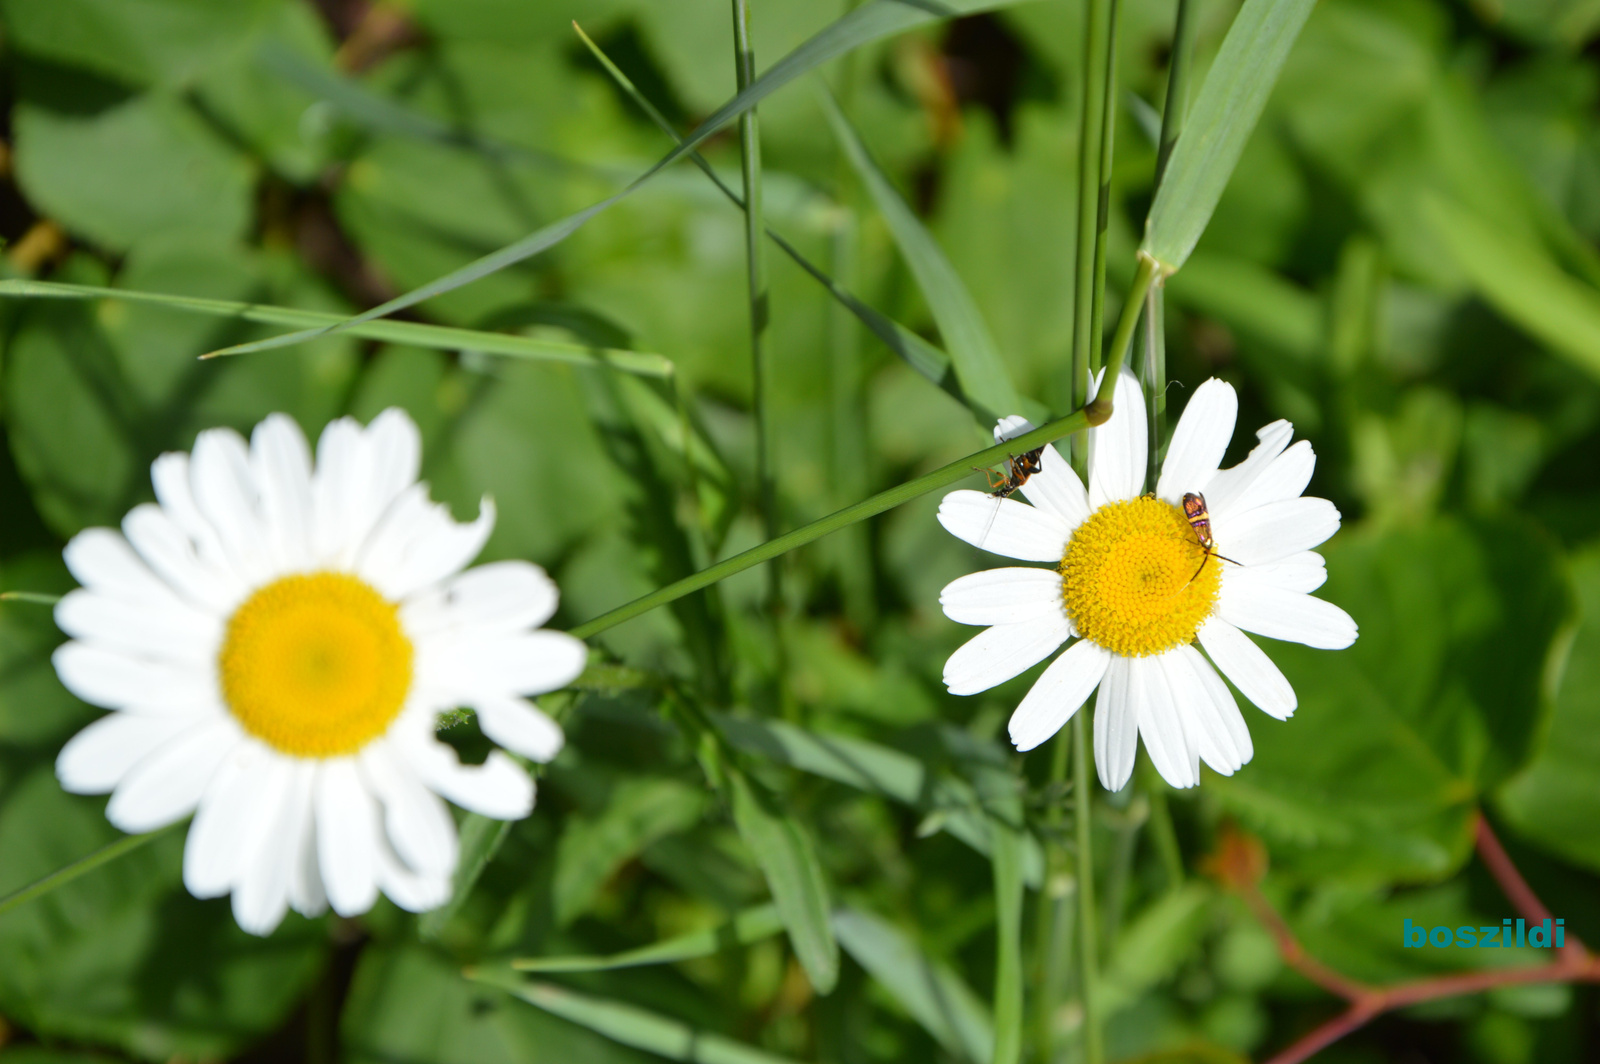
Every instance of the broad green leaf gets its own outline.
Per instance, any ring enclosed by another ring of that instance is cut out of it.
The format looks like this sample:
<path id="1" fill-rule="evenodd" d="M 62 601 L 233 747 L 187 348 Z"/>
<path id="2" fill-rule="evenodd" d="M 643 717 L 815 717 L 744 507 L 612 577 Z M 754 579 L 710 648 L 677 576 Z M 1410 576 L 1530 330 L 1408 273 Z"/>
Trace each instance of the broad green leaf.
<path id="1" fill-rule="evenodd" d="M 548 225 L 514 243 L 338 325 L 325 329 L 305 330 L 230 348 L 228 353 L 241 353 L 303 342 L 316 336 L 382 317 L 463 286 L 532 257 L 560 243 L 594 217 L 629 196 L 666 167 L 682 159 L 718 131 L 771 94 L 824 63 L 863 45 L 918 25 L 1005 6 L 1021 0 L 874 0 L 846 14 L 784 57 L 704 121 L 674 149 L 622 190 L 588 207 Z"/>
<path id="2" fill-rule="evenodd" d="M 1114 1013 L 1134 1003 L 1141 995 L 1174 975 L 1185 961 L 1191 957 L 1208 928 L 1208 918 L 1213 892 L 1205 883 L 1191 881 L 1180 889 L 1163 895 L 1152 903 L 1124 928 L 1113 946 L 1109 963 L 1102 977 L 1102 1001 L 1108 1012 Z"/>
<path id="3" fill-rule="evenodd" d="M 838 979 L 838 945 L 831 930 L 827 886 L 810 837 L 798 821 L 777 806 L 776 799 L 737 770 L 730 774 L 734 822 L 765 876 L 796 955 L 818 995 L 830 993 Z"/>
<path id="4" fill-rule="evenodd" d="M 585 366 L 607 366 L 647 376 L 668 377 L 673 373 L 672 363 L 663 356 L 626 350 L 581 345 L 524 336 L 403 321 L 373 321 L 348 329 L 353 336 L 448 351 L 470 352 Z M 271 324 L 292 325 L 321 325 L 344 321 L 341 315 L 309 310 L 99 286 L 18 279 L 0 280 L 0 297 L 122 301 L 147 304 L 202 315 Z"/>
<path id="5" fill-rule="evenodd" d="M 1526 769 L 1506 782 L 1497 796 L 1497 807 L 1518 833 L 1546 849 L 1593 870 L 1600 870 L 1600 776 L 1594 771 L 1600 757 L 1600 551 L 1592 547 L 1572 560 L 1571 570 L 1579 607 L 1575 625 L 1564 634 L 1562 653 L 1546 674 L 1553 698 L 1553 710 L 1547 730 L 1539 736 L 1536 756 Z"/>
<path id="6" fill-rule="evenodd" d="M 1480 295 L 1499 312 L 1558 353 L 1564 355 L 1593 376 L 1600 377 L 1600 291 L 1569 276 L 1537 246 L 1442 196 L 1427 196 L 1422 206 L 1442 245 L 1448 249 Z"/>
<path id="7" fill-rule="evenodd" d="M 645 778 L 624 781 L 611 790 L 606 806 L 595 815 L 573 815 L 566 820 L 554 858 L 553 903 L 558 926 L 568 923 L 587 910 L 604 884 L 626 862 L 657 839 L 688 829 L 702 817 L 707 799 L 705 792 L 674 780 Z"/>
<path id="8" fill-rule="evenodd" d="M 175 831 L 0 916 L 0 1013 L 42 1036 L 75 1043 L 114 1046 L 143 1059 L 228 1058 L 280 1026 L 322 968 L 327 938 L 321 926 L 292 914 L 269 940 L 239 931 L 226 900 L 196 901 L 183 892 L 180 881 L 183 832 Z M 8 779 L 0 809 L 0 897 L 124 837 L 105 821 L 101 801 L 66 795 L 55 780 L 48 757 L 23 779 Z"/>
<path id="9" fill-rule="evenodd" d="M 535 1064 L 582 1061 L 586 1064 L 646 1064 L 651 1058 L 621 1047 L 582 1028 L 554 1019 L 542 1011 L 526 1008 L 495 987 L 463 978 L 459 963 L 419 946 L 370 944 L 362 950 L 340 1021 L 341 1059 L 356 1064 Z"/>
<path id="10" fill-rule="evenodd" d="M 736 945 L 746 945 L 773 936 L 784 929 L 775 906 L 765 904 L 744 910 L 723 924 L 702 931 L 692 932 L 636 949 L 603 956 L 561 956 L 520 958 L 511 962 L 512 969 L 523 972 L 550 973 L 597 971 L 670 963 L 707 956 Z"/>
<path id="11" fill-rule="evenodd" d="M 989 1064 L 993 1050 L 993 1023 L 987 1006 L 946 962 L 926 955 L 908 934 L 877 915 L 861 909 L 842 908 L 833 914 L 833 926 L 841 946 L 905 1008 L 947 1051 L 975 1064 Z"/>
<path id="12" fill-rule="evenodd" d="M 625 1003 L 581 994 L 547 983 L 510 979 L 483 972 L 478 977 L 547 1012 L 620 1043 L 642 1049 L 668 1059 L 703 1064 L 791 1064 L 795 1062 L 712 1032 L 697 1030 L 684 1023 Z"/>
<path id="13" fill-rule="evenodd" d="M 452 896 L 443 906 L 425 913 L 418 919 L 418 936 L 425 941 L 437 938 L 447 923 L 459 910 L 509 833 L 512 821 L 494 819 L 475 813 L 466 813 L 459 825 L 460 855 L 452 877 Z"/>
<path id="14" fill-rule="evenodd" d="M 1171 272 L 1181 268 L 1205 229 L 1263 108 L 1291 47 L 1315 4 L 1315 0 L 1245 0 L 1200 88 L 1148 216 L 1142 249 Z"/>
<path id="15" fill-rule="evenodd" d="M 915 277 L 947 347 L 955 373 L 979 420 L 986 421 L 1025 409 L 992 336 L 974 300 L 935 240 L 879 167 L 830 94 L 819 94 L 826 114 L 838 140 L 855 171 L 885 219 L 906 262 Z"/>

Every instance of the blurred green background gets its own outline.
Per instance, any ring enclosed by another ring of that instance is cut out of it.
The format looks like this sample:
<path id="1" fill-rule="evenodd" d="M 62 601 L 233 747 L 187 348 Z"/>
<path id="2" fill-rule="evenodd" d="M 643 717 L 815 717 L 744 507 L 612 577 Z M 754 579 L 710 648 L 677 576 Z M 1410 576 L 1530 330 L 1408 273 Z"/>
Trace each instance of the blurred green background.
<path id="1" fill-rule="evenodd" d="M 1272 857 L 1265 889 L 1313 952 L 1348 975 L 1377 982 L 1537 958 L 1480 951 L 1402 951 L 1400 923 L 1493 924 L 1514 912 L 1471 853 L 1480 810 L 1568 930 L 1600 943 L 1600 5 L 1591 0 L 1322 0 L 1308 24 L 1199 249 L 1167 288 L 1171 406 L 1213 374 L 1240 389 L 1239 458 L 1262 423 L 1289 417 L 1321 457 L 1311 489 L 1344 511 L 1324 592 L 1362 626 L 1355 648 L 1338 654 L 1269 645 L 1301 697 L 1287 724 L 1246 709 L 1257 755 L 1238 775 L 1169 795 L 1151 772 L 1098 809 L 1096 827 L 1112 1059 L 1226 1061 L 1266 1056 L 1336 1011 L 1336 1003 L 1285 968 L 1247 909 L 1200 872 L 1225 823 L 1257 834 Z M 612 952 L 709 925 L 766 897 L 766 884 L 651 686 L 669 675 L 710 709 L 774 718 L 897 753 L 924 781 L 896 799 L 852 785 L 849 772 L 786 768 L 759 730 L 746 735 L 751 767 L 810 831 L 844 921 L 840 985 L 818 998 L 780 936 L 683 964 L 547 978 L 793 1058 L 837 1063 L 983 1059 L 962 1025 L 984 1025 L 995 964 L 990 871 L 940 797 L 1031 780 L 1026 808 L 1038 834 L 1064 798 L 1043 785 L 1049 753 L 1014 756 L 1002 726 L 1034 673 L 974 699 L 949 698 L 939 680 L 943 658 L 971 633 L 942 617 L 938 589 L 984 560 L 935 524 L 936 493 L 786 557 L 781 645 L 758 619 L 766 578 L 754 570 L 597 639 L 621 669 L 556 702 L 572 739 L 464 907 L 430 932 L 386 903 L 359 921 L 290 919 L 266 941 L 238 932 L 225 902 L 186 896 L 175 835 L 0 919 L 0 1060 L 24 1064 L 100 1061 L 603 1062 L 655 1059 L 458 975 L 483 958 Z M 0 0 L 0 223 L 6 275 L 352 313 L 415 287 L 617 190 L 671 147 L 580 45 L 574 17 L 684 132 L 734 93 L 729 5 L 706 0 Z M 408 318 L 663 354 L 678 370 L 671 385 L 603 370 L 337 338 L 209 363 L 196 355 L 276 330 L 124 301 L 1 300 L 0 586 L 50 593 L 69 588 L 60 545 L 149 497 L 148 463 L 206 428 L 288 410 L 313 437 L 330 418 L 403 405 L 424 429 L 426 478 L 463 518 L 491 493 L 501 516 L 485 557 L 530 557 L 557 577 L 566 628 L 762 539 L 755 503 L 742 215 L 695 169 L 680 163 L 550 253 L 419 306 Z M 1082 5 L 1038 0 L 877 42 L 824 69 L 841 106 L 969 287 L 1023 395 L 1067 411 Z M 987 429 L 895 356 L 771 247 L 771 413 L 780 524 L 793 527 L 983 446 Z M 60 638 L 45 607 L 0 603 L 0 894 L 113 839 L 99 800 L 61 794 L 50 767 L 63 741 L 97 713 L 59 688 L 47 655 Z M 937 342 L 933 315 L 805 80 L 761 105 L 768 223 L 865 301 Z M 1600 1058 L 1600 993 L 1547 985 L 1452 1000 L 1386 1018 L 1317 1059 L 1579 1063 Z M 1127 280 L 1150 190 L 1174 8 L 1172 0 L 1122 0 L 1109 300 Z M 753 0 L 756 61 L 761 69 L 843 13 L 841 0 Z M 1238 5 L 1197 2 L 1199 70 L 1205 71 Z M 1149 827 L 1153 800 L 1170 804 L 1184 875 L 1174 880 Z M 922 962 L 971 988 L 954 1007 L 915 995 Z M 706 154 L 737 188 L 737 139 L 724 132 Z M 1077 1007 L 1069 987 L 1060 1059 L 1076 1060 Z M 483 745 L 467 725 L 446 733 L 471 758 Z"/>

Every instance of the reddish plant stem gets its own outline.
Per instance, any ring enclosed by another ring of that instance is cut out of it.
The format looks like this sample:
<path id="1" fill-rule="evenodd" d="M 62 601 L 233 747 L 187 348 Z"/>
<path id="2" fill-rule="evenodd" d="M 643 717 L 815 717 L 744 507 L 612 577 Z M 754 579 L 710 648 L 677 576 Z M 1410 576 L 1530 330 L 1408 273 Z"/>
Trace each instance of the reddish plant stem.
<path id="1" fill-rule="evenodd" d="M 1600 982 L 1600 960 L 1573 934 L 1558 954 L 1559 960 L 1547 965 L 1463 973 L 1411 981 L 1377 988 L 1346 978 L 1307 954 L 1283 919 L 1253 884 L 1241 890 L 1247 903 L 1273 936 L 1285 961 L 1315 983 L 1350 1002 L 1347 1009 L 1320 1025 L 1271 1058 L 1266 1064 L 1298 1064 L 1385 1012 L 1431 1000 L 1483 992 L 1500 986 L 1558 982 Z M 1477 852 L 1511 903 L 1529 922 L 1540 923 L 1552 916 L 1527 883 L 1481 814 L 1474 826 Z"/>

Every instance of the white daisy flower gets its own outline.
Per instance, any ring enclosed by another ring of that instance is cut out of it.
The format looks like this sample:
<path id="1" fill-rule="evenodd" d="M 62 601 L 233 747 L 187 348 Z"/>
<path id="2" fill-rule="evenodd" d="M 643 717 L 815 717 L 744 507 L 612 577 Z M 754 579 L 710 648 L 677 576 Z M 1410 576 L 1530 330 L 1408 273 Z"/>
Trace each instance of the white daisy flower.
<path id="1" fill-rule="evenodd" d="M 1292 425 L 1279 420 L 1258 431 L 1259 444 L 1239 466 L 1218 470 L 1237 418 L 1237 397 L 1231 385 L 1213 378 L 1197 389 L 1176 426 L 1154 495 L 1143 494 L 1148 453 L 1144 396 L 1133 377 L 1125 373 L 1117 381 L 1112 418 L 1089 432 L 1089 491 L 1054 447 L 1044 447 L 1040 468 L 1021 489 L 1033 505 L 963 489 L 943 499 L 938 520 L 953 535 L 995 553 L 1055 568 L 1013 567 L 976 572 L 950 583 L 940 595 L 945 614 L 959 623 L 989 626 L 950 656 L 943 677 L 952 694 L 972 695 L 1009 680 L 1072 642 L 1043 672 L 1011 716 L 1009 733 L 1018 750 L 1031 750 L 1056 733 L 1099 686 L 1093 733 L 1098 777 L 1108 790 L 1120 790 L 1130 778 L 1140 737 L 1161 776 L 1178 789 L 1197 785 L 1200 760 L 1227 776 L 1253 757 L 1250 733 L 1219 669 L 1245 697 L 1273 717 L 1286 720 L 1298 705 L 1291 684 L 1244 631 L 1324 649 L 1346 648 L 1357 638 L 1357 625 L 1342 609 L 1310 595 L 1325 579 L 1324 560 L 1311 550 L 1338 530 L 1341 516 L 1328 500 L 1301 497 L 1316 461 L 1307 440 L 1290 445 Z M 1209 517 L 1213 548 L 1207 553 L 1182 504 L 1191 493 Z M 999 443 L 1031 428 L 1020 416 L 1001 420 L 994 433 Z"/>
<path id="2" fill-rule="evenodd" d="M 201 432 L 191 454 L 165 453 L 151 467 L 157 503 L 136 506 L 121 529 L 92 528 L 74 536 L 63 554 L 81 585 L 57 605 L 57 623 L 71 638 L 53 656 L 63 685 L 85 701 L 114 710 L 70 739 L 57 760 L 58 778 L 71 793 L 111 794 L 106 816 L 124 832 L 148 832 L 194 813 L 184 855 L 184 883 L 197 898 L 229 894 L 241 928 L 270 933 L 286 912 L 362 914 L 381 892 L 414 912 L 446 901 L 458 848 L 455 824 L 441 797 L 492 818 L 515 819 L 531 812 L 535 787 L 524 769 L 498 749 L 480 766 L 465 765 L 434 734 L 437 713 L 460 705 L 475 708 L 485 734 L 506 749 L 544 762 L 564 743 L 560 727 L 522 697 L 564 687 L 583 670 L 585 645 L 566 633 L 536 630 L 557 608 L 557 588 L 539 567 L 516 560 L 463 571 L 491 533 L 495 509 L 486 497 L 475 522 L 459 525 L 418 480 L 421 438 L 409 416 L 391 408 L 365 428 L 347 418 L 326 426 L 314 464 L 304 437 L 290 417 L 272 414 L 245 440 L 228 428 Z"/>

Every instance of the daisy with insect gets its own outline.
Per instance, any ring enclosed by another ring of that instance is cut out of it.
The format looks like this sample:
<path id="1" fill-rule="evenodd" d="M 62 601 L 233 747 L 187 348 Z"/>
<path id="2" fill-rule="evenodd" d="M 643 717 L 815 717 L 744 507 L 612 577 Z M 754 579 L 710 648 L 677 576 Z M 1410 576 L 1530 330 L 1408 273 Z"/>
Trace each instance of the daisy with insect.
<path id="1" fill-rule="evenodd" d="M 961 577 L 943 589 L 940 602 L 950 619 L 986 628 L 949 657 L 943 676 L 952 694 L 973 695 L 1011 679 L 1069 644 L 1036 681 L 1010 718 L 1009 733 L 1018 750 L 1031 750 L 1056 733 L 1098 688 L 1093 745 L 1099 778 L 1107 790 L 1121 790 L 1131 775 L 1140 736 L 1161 776 L 1179 789 L 1198 784 L 1200 761 L 1228 775 L 1250 760 L 1253 748 L 1247 726 L 1219 670 L 1254 704 L 1279 720 L 1291 716 L 1298 702 L 1288 680 L 1245 632 L 1337 650 L 1355 641 L 1357 625 L 1342 609 L 1310 595 L 1325 581 L 1324 560 L 1312 550 L 1338 530 L 1341 515 L 1327 500 L 1302 497 L 1316 461 L 1307 440 L 1290 445 L 1292 425 L 1280 420 L 1258 431 L 1259 443 L 1239 466 L 1219 470 L 1238 412 L 1233 387 L 1213 378 L 1198 388 L 1176 426 L 1154 493 L 1144 494 L 1148 425 L 1138 382 L 1126 372 L 1117 379 L 1112 418 L 1089 432 L 1089 489 L 1053 447 L 1044 447 L 1036 470 L 1012 487 L 1031 502 L 968 490 L 952 492 L 942 501 L 938 519 L 951 534 L 993 553 L 1054 566 L 998 568 Z M 995 427 L 997 443 L 1029 430 L 1027 421 L 1012 416 Z"/>
<path id="2" fill-rule="evenodd" d="M 535 801 L 529 773 L 499 749 L 480 765 L 466 765 L 434 733 L 439 712 L 462 705 L 475 709 L 484 734 L 502 747 L 538 761 L 550 760 L 564 743 L 560 727 L 523 697 L 564 687 L 585 667 L 585 645 L 565 633 L 537 630 L 555 611 L 558 589 L 540 568 L 509 560 L 463 571 L 485 544 L 495 517 L 488 498 L 471 524 L 457 523 L 419 481 L 420 437 L 409 416 L 391 408 L 364 428 L 348 418 L 326 426 L 314 461 L 299 427 L 281 413 L 259 423 L 248 442 L 227 428 L 201 432 L 191 454 L 165 453 L 151 467 L 157 503 L 135 506 L 118 531 L 92 527 L 66 546 L 66 564 L 82 585 L 56 607 L 57 624 L 72 638 L 54 654 L 58 676 L 78 698 L 112 710 L 70 740 L 56 762 L 62 786 L 78 794 L 111 793 L 106 816 L 124 832 L 148 832 L 194 813 L 184 852 L 184 884 L 198 898 L 228 894 L 240 927 L 261 935 L 273 930 L 290 907 L 310 916 L 328 907 L 347 917 L 369 909 L 380 890 L 405 909 L 422 911 L 445 902 L 457 859 L 456 825 L 443 799 L 499 820 L 525 817 Z"/>

